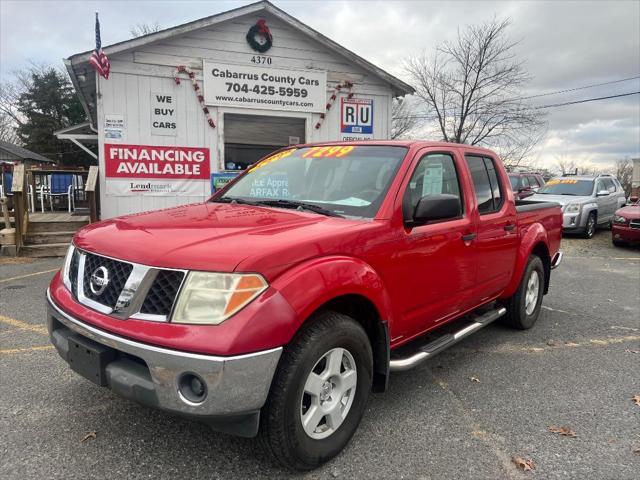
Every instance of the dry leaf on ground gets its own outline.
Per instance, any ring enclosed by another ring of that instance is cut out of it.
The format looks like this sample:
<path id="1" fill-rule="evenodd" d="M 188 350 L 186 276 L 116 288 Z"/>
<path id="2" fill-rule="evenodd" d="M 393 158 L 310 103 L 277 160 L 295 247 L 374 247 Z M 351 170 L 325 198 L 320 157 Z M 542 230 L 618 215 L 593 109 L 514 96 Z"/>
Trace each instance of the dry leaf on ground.
<path id="1" fill-rule="evenodd" d="M 472 376 L 473 377 L 468 378 L 473 382 L 478 383 L 480 383 L 480 380 L 477 378 Z"/>
<path id="2" fill-rule="evenodd" d="M 533 470 L 535 469 L 535 465 L 532 460 L 533 459 L 528 459 L 526 460 L 522 458 L 517 456 L 513 456 L 512 458 L 512 462 L 519 468 L 523 471 L 528 471 Z"/>
<path id="3" fill-rule="evenodd" d="M 81 443 L 84 442 L 90 438 L 94 438 L 95 439 L 97 435 L 97 431 L 88 431 L 83 438 L 82 437 Z"/>
<path id="4" fill-rule="evenodd" d="M 576 433 L 569 428 L 565 426 L 558 427 L 553 425 L 552 425 L 548 427 L 549 432 L 554 433 L 556 433 L 563 436 L 572 437 L 576 437 L 577 435 Z"/>
<path id="5" fill-rule="evenodd" d="M 638 455 L 640 455 L 640 447 L 638 448 L 637 448 L 632 452 Z"/>
<path id="6" fill-rule="evenodd" d="M 625 349 L 625 353 L 629 353 L 636 354 L 640 353 L 640 351 L 637 350 Z"/>
<path id="7" fill-rule="evenodd" d="M 570 347 L 578 347 L 579 345 L 579 344 L 574 342 L 568 341 L 566 341 L 565 344 L 565 346 Z"/>
<path id="8" fill-rule="evenodd" d="M 632 401 L 637 405 L 640 406 L 640 395 L 634 395 L 636 396 L 632 397 Z"/>

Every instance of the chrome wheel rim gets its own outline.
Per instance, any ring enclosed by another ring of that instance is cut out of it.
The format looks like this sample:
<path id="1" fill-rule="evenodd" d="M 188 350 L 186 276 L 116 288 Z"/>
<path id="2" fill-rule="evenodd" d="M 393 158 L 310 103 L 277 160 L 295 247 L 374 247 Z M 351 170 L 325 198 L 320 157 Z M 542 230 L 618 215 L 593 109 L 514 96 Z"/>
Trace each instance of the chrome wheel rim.
<path id="1" fill-rule="evenodd" d="M 354 400 L 357 383 L 357 372 L 355 360 L 348 350 L 341 348 L 334 348 L 323 355 L 316 363 L 306 379 L 300 405 L 300 419 L 304 430 L 309 437 L 317 440 L 327 438 L 337 430 L 347 417 Z"/>
<path id="2" fill-rule="evenodd" d="M 594 234 L 595 224 L 595 220 L 593 216 L 591 214 L 588 219 L 587 230 L 587 232 L 588 236 L 592 236 Z"/>
<path id="3" fill-rule="evenodd" d="M 538 271 L 533 270 L 528 280 L 526 289 L 525 298 L 525 309 L 527 315 L 531 315 L 536 307 L 539 294 L 539 287 L 540 283 Z"/>

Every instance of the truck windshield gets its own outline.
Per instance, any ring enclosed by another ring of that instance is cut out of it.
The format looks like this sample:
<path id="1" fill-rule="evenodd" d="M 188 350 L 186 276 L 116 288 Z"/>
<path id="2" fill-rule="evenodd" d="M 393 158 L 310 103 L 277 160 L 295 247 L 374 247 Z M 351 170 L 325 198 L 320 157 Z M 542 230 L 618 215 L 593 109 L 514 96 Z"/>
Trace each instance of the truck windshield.
<path id="1" fill-rule="evenodd" d="M 512 190 L 516 191 L 517 190 L 522 186 L 521 177 L 516 175 L 509 175 L 509 179 L 511 184 Z"/>
<path id="2" fill-rule="evenodd" d="M 223 194 L 212 198 L 213 202 L 232 202 L 268 205 L 283 208 L 299 208 L 325 214 L 373 218 L 381 204 L 402 160 L 407 152 L 407 148 L 391 146 L 330 145 L 286 149 L 263 159 L 250 167 L 245 174 L 229 187 Z"/>
<path id="3" fill-rule="evenodd" d="M 538 194 L 568 195 L 577 196 L 588 196 L 592 194 L 594 186 L 594 180 L 579 180 L 563 178 L 550 179 L 543 187 L 538 190 Z"/>

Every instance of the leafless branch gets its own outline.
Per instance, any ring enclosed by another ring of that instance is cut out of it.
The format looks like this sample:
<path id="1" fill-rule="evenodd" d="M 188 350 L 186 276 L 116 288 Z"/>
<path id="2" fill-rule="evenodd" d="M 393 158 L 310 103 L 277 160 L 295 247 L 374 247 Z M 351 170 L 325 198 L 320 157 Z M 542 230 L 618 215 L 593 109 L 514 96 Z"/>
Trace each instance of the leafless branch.
<path id="1" fill-rule="evenodd" d="M 523 89 L 530 80 L 523 61 L 517 57 L 515 49 L 518 43 L 509 39 L 507 35 L 509 20 L 494 20 L 478 25 L 472 25 L 458 31 L 456 39 L 438 46 L 434 55 L 420 54 L 407 58 L 405 68 L 416 89 L 416 95 L 422 102 L 427 114 L 436 122 L 445 141 L 495 147 L 505 152 L 512 164 L 520 163 L 542 138 L 546 123 L 543 114 L 531 108 L 521 100 Z"/>

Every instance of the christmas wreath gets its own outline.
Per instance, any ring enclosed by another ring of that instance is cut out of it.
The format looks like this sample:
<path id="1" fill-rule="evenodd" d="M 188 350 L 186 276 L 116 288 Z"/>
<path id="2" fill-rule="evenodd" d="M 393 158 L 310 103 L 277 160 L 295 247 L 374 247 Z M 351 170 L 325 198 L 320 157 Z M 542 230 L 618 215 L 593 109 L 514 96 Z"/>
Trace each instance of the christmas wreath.
<path id="1" fill-rule="evenodd" d="M 259 19 L 257 23 L 250 28 L 246 36 L 247 41 L 253 50 L 262 53 L 264 53 L 270 49 L 272 45 L 273 39 L 272 35 L 264 19 Z"/>

